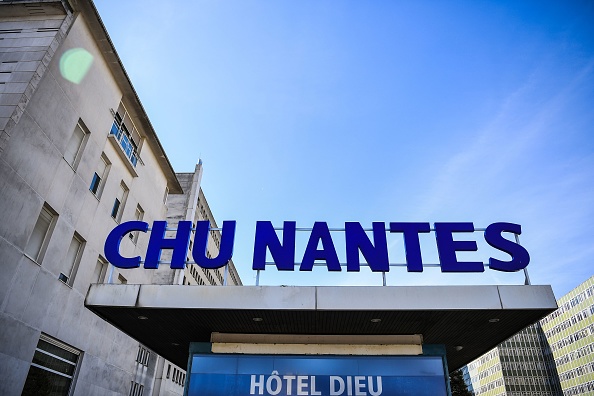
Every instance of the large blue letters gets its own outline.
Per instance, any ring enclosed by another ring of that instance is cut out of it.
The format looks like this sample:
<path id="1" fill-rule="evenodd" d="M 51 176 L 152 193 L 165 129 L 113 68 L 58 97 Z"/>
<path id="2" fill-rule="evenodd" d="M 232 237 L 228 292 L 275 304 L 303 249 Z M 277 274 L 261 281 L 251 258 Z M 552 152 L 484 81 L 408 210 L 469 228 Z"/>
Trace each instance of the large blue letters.
<path id="1" fill-rule="evenodd" d="M 510 232 L 520 236 L 521 232 L 521 225 L 510 223 L 493 223 L 486 228 L 485 233 L 485 241 L 491 246 L 507 253 L 511 256 L 511 261 L 506 262 L 491 258 L 489 260 L 489 268 L 506 272 L 511 272 L 520 270 L 524 268 L 529 264 L 530 260 L 529 254 L 525 248 L 518 244 L 504 238 L 501 234 L 503 232 Z"/>
<path id="2" fill-rule="evenodd" d="M 435 231 L 439 257 L 441 265 L 442 272 L 484 272 L 484 266 L 482 262 L 459 262 L 456 257 L 456 251 L 477 251 L 477 245 L 475 241 L 453 241 L 453 232 L 474 232 L 474 227 L 473 223 L 466 223 L 435 223 Z"/>
<path id="3" fill-rule="evenodd" d="M 271 222 L 267 221 L 258 221 L 256 225 L 256 231 L 254 247 L 253 266 L 253 270 L 264 270 L 266 262 L 266 250 L 269 249 L 273 259 L 278 269 L 292 271 L 294 271 L 296 226 L 296 222 L 292 221 L 285 221 L 283 229 L 283 243 L 281 244 L 278 238 Z"/>
<path id="4" fill-rule="evenodd" d="M 423 272 L 423 264 L 419 234 L 431 232 L 430 222 L 390 222 L 388 231 L 383 222 L 372 222 L 372 229 L 365 230 L 359 222 L 345 222 L 346 271 L 360 272 L 360 256 L 364 257 L 372 272 L 388 272 L 390 268 L 386 231 L 403 234 L 407 272 Z M 295 271 L 296 221 L 285 221 L 282 230 L 282 243 L 271 221 L 256 222 L 252 270 L 265 270 L 268 251 L 279 271 Z M 471 233 L 476 231 L 472 222 L 445 223 L 437 222 L 434 227 L 441 272 L 484 272 L 485 263 L 473 261 L 458 261 L 456 252 L 477 252 L 477 243 L 472 240 L 454 240 L 454 233 Z M 185 267 L 193 224 L 191 221 L 179 221 L 173 237 L 166 237 L 167 225 L 166 221 L 154 221 L 152 228 L 144 263 L 146 269 L 158 269 L 162 249 L 172 250 L 171 269 L 181 269 Z M 497 222 L 485 228 L 484 239 L 491 247 L 506 253 L 512 258 L 508 262 L 491 257 L 488 264 L 492 270 L 511 272 L 522 270 L 530 263 L 529 252 L 518 243 L 503 237 L 503 233 L 521 234 L 521 226 L 513 223 Z M 196 264 L 207 269 L 216 269 L 226 266 L 232 258 L 236 225 L 236 221 L 224 221 L 221 236 L 218 255 L 214 257 L 207 256 L 207 244 L 211 229 L 208 221 L 199 221 L 196 226 L 192 256 Z M 299 270 L 311 272 L 317 261 L 324 261 L 328 271 L 341 271 L 342 267 L 327 222 L 314 222 Z M 118 225 L 108 235 L 105 245 L 105 256 L 112 265 L 121 268 L 138 268 L 142 262 L 141 256 L 123 257 L 120 252 L 120 245 L 125 235 L 134 231 L 146 233 L 149 229 L 149 224 L 141 221 L 130 221 Z M 374 235 L 372 241 L 368 235 L 369 231 Z"/>
<path id="5" fill-rule="evenodd" d="M 118 225 L 111 231 L 106 240 L 104 250 L 106 259 L 114 266 L 120 268 L 136 268 L 140 266 L 141 258 L 140 256 L 129 258 L 121 257 L 119 250 L 122 239 L 125 235 L 133 231 L 147 232 L 148 228 L 148 223 L 140 221 L 130 221 Z"/>
<path id="6" fill-rule="evenodd" d="M 217 257 L 211 258 L 207 257 L 207 245 L 210 229 L 210 225 L 209 221 L 198 221 L 197 224 L 195 237 L 195 241 L 192 252 L 192 256 L 196 264 L 203 268 L 212 269 L 221 268 L 228 264 L 232 257 L 236 221 L 223 221 L 223 229 L 221 237 L 219 253 Z"/>
<path id="7" fill-rule="evenodd" d="M 300 271 L 311 271 L 316 260 L 325 260 L 329 271 L 341 271 L 341 269 L 337 254 L 326 222 L 315 222 L 308 242 L 300 268 Z M 322 244 L 322 249 L 318 251 L 317 247 L 320 240 Z"/>

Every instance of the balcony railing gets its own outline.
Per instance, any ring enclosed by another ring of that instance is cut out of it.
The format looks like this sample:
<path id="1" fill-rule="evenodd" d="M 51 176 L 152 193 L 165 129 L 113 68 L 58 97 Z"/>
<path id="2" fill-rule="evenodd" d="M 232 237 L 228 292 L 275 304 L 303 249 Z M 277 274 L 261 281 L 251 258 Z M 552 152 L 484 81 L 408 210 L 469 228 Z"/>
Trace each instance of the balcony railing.
<path id="1" fill-rule="evenodd" d="M 125 133 L 120 125 L 118 125 L 117 120 L 113 122 L 110 132 L 110 135 L 114 136 L 118 142 L 127 158 L 128 158 L 133 166 L 136 167 L 138 160 L 138 155 L 130 137 Z"/>

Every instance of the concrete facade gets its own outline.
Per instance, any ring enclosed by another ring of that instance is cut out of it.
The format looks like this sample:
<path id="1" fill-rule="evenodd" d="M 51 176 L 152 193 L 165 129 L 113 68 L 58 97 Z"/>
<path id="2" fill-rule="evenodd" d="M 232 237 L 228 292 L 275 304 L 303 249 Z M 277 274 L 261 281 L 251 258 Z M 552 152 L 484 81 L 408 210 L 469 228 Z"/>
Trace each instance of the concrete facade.
<path id="1" fill-rule="evenodd" d="M 207 256 L 216 257 L 219 252 L 221 237 L 221 233 L 200 185 L 203 170 L 201 161 L 195 168 L 194 172 L 176 174 L 184 192 L 180 194 L 171 194 L 167 200 L 167 222 L 173 227 L 180 221 L 186 220 L 195 222 L 208 220 L 212 229 L 207 245 Z M 168 267 L 164 266 L 156 271 L 153 283 L 158 284 L 203 285 L 231 285 L 235 286 L 243 285 L 234 264 L 232 259 L 227 267 L 213 270 L 204 269 L 195 264 L 188 264 L 184 270 L 170 271 Z M 163 262 L 171 259 L 171 251 L 164 251 L 162 257 Z M 190 251 L 194 242 L 194 232 L 190 239 Z M 175 232 L 171 231 L 166 236 L 173 236 Z"/>
<path id="2" fill-rule="evenodd" d="M 208 220 L 213 228 L 217 228 L 217 224 L 202 190 L 200 186 L 203 168 L 201 161 L 196 166 L 194 172 L 182 173 L 176 173 L 177 177 L 183 190 L 183 194 L 170 194 L 167 199 L 167 218 L 168 226 L 174 228 L 179 221 L 188 220 L 194 222 Z M 225 269 L 204 269 L 195 264 L 188 264 L 184 270 L 172 270 L 166 265 L 162 265 L 154 272 L 152 284 L 171 285 L 202 286 L 206 285 L 215 286 L 229 285 L 234 286 L 242 285 L 241 280 L 232 261 Z M 181 367 L 159 356 L 157 364 L 157 375 L 155 387 L 155 394 L 170 396 L 182 393 L 186 377 L 186 367 Z M 207 245 L 208 254 L 212 257 L 216 257 L 219 251 L 221 232 L 213 229 Z M 162 260 L 166 262 L 171 259 L 171 251 L 163 251 Z M 194 242 L 194 232 L 190 239 L 190 249 Z M 167 237 L 172 237 L 175 231 L 167 232 Z"/>
<path id="3" fill-rule="evenodd" d="M 536 324 L 527 328 L 494 349 L 468 365 L 466 381 L 473 389 L 476 395 L 518 395 L 528 391 L 537 391 L 536 395 L 561 395 L 568 396 L 594 394 L 594 275 L 557 301 L 559 308 Z M 550 384 L 550 389 L 541 389 L 546 383 Z M 530 369 L 535 365 L 536 371 Z"/>
<path id="4" fill-rule="evenodd" d="M 594 393 L 594 275 L 558 300 L 559 309 L 541 320 L 542 327 L 546 336 L 555 361 L 564 396 L 585 395 Z"/>
<path id="5" fill-rule="evenodd" d="M 3 219 L 0 227 L 0 395 L 21 395 L 38 356 L 49 356 L 47 348 L 73 352 L 73 372 L 67 375 L 72 386 L 64 394 L 85 395 L 182 395 L 184 374 L 179 367 L 168 371 L 167 363 L 157 354 L 103 320 L 84 306 L 85 296 L 91 283 L 119 283 L 142 284 L 158 283 L 165 277 L 174 278 L 174 272 L 166 266 L 157 272 L 116 269 L 103 258 L 103 246 L 107 235 L 118 223 L 139 218 L 150 223 L 167 217 L 167 198 L 185 193 L 165 154 L 91 1 L 41 1 L 0 2 L 0 213 Z M 142 233 L 123 238 L 120 249 L 124 256 L 142 255 L 146 252 L 149 236 Z M 83 69 L 82 64 L 67 65 L 68 55 L 81 49 L 91 65 L 79 81 L 69 77 L 65 68 Z"/>
<path id="6" fill-rule="evenodd" d="M 466 381 L 477 396 L 483 395 L 488 396 L 510 396 L 531 395 L 536 396 L 561 395 L 560 385 L 553 360 L 541 327 L 536 323 L 521 331 L 484 355 L 467 365 L 463 371 Z"/>

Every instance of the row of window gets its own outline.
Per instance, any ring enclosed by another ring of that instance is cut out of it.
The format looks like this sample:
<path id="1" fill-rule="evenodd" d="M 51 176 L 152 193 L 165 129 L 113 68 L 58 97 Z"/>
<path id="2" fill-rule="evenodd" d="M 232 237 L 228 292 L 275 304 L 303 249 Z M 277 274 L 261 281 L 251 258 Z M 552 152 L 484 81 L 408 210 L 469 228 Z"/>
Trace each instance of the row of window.
<path id="1" fill-rule="evenodd" d="M 501 365 L 499 363 L 486 369 L 481 371 L 478 375 L 474 376 L 471 380 L 473 383 L 477 383 L 481 380 L 497 372 L 501 369 Z"/>
<path id="2" fill-rule="evenodd" d="M 553 320 L 564 313 L 568 311 L 582 302 L 591 297 L 594 296 L 594 284 L 558 308 L 557 310 L 541 320 L 541 324 L 545 324 Z"/>
<path id="3" fill-rule="evenodd" d="M 54 228 L 58 218 L 58 214 L 45 202 L 41 210 L 31 235 L 25 248 L 25 255 L 37 264 L 41 265 L 42 261 Z M 58 279 L 67 285 L 72 286 L 79 266 L 86 242 L 77 232 L 74 232 L 70 243 L 63 260 L 63 271 L 59 274 Z M 99 283 L 104 279 L 107 269 L 108 264 L 105 259 L 99 256 L 92 276 L 91 283 Z M 118 283 L 127 283 L 126 279 L 120 274 L 118 277 Z"/>
<path id="4" fill-rule="evenodd" d="M 216 282 L 211 273 L 211 270 L 205 270 L 204 272 L 211 285 L 216 285 Z"/>
<path id="5" fill-rule="evenodd" d="M 484 364 L 499 354 L 496 348 L 484 355 L 479 359 L 470 363 L 468 366 L 470 370 L 472 370 Z"/>
<path id="6" fill-rule="evenodd" d="M 594 343 L 590 343 L 590 344 L 571 352 L 570 352 L 563 356 L 555 360 L 557 367 L 559 367 L 569 362 L 594 353 Z"/>
<path id="7" fill-rule="evenodd" d="M 90 134 L 83 124 L 81 120 L 79 120 L 70 138 L 63 157 L 66 162 L 75 170 L 79 163 L 87 141 Z M 105 153 L 102 153 L 96 169 L 91 179 L 89 190 L 100 200 L 111 166 L 111 163 Z M 112 206 L 111 215 L 116 221 L 120 221 L 123 210 L 123 206 L 127 198 L 129 189 L 123 181 L 121 181 Z M 137 220 L 142 220 L 143 211 L 140 205 L 137 209 Z M 136 239 L 138 234 L 136 233 Z"/>
<path id="8" fill-rule="evenodd" d="M 522 370 L 520 369 L 527 370 L 546 370 L 547 366 L 544 361 L 524 361 L 520 362 L 502 362 L 501 365 L 504 370 Z"/>
<path id="9" fill-rule="evenodd" d="M 541 348 L 533 347 L 518 347 L 514 348 L 504 347 L 500 347 L 500 356 L 537 356 L 541 355 Z"/>
<path id="10" fill-rule="evenodd" d="M 197 270 L 195 265 L 190 265 L 189 267 L 189 271 L 192 276 L 199 285 L 205 285 L 205 284 L 201 276 L 199 275 L 198 270 Z"/>
<path id="11" fill-rule="evenodd" d="M 199 207 L 199 211 L 202 219 L 211 221 L 211 216 L 208 215 L 207 210 L 205 206 L 199 201 L 198 205 Z M 219 250 L 220 248 L 220 232 L 218 231 L 211 230 L 210 233 L 212 239 Z"/>
<path id="12" fill-rule="evenodd" d="M 105 154 L 102 153 L 96 170 L 92 178 L 89 189 L 98 199 L 100 199 L 109 171 L 111 167 L 111 163 Z M 111 211 L 111 217 L 118 222 L 121 220 L 121 216 L 125 202 L 127 198 L 129 190 L 124 181 L 121 181 L 114 200 Z"/>
<path id="13" fill-rule="evenodd" d="M 131 385 L 130 389 L 129 396 L 143 396 L 144 386 L 134 381 L 131 381 Z"/>
<path id="14" fill-rule="evenodd" d="M 46 249 L 52 232 L 58 217 L 58 213 L 45 203 L 42 208 L 30 237 L 25 248 L 25 254 L 36 263 L 41 264 Z M 64 270 L 59 274 L 59 279 L 67 285 L 72 286 L 84 247 L 86 241 L 75 231 L 70 243 L 64 261 Z M 78 164 L 89 134 L 83 126 L 79 120 L 69 141 L 63 158 L 75 169 Z M 97 168 L 92 178 L 89 190 L 99 199 L 111 164 L 103 152 Z M 124 205 L 128 195 L 128 188 L 122 180 L 111 210 L 111 215 L 116 221 L 120 221 Z M 100 258 L 94 276 L 94 281 L 98 281 L 102 274 L 103 263 Z M 138 204 L 135 213 L 135 220 L 142 220 L 145 211 Z M 139 232 L 129 234 L 133 242 L 137 242 Z"/>
<path id="15" fill-rule="evenodd" d="M 575 342 L 586 337 L 590 335 L 594 335 L 594 324 L 593 324 L 570 335 L 570 336 L 566 337 L 551 345 L 551 350 L 556 351 L 574 343 Z"/>
<path id="16" fill-rule="evenodd" d="M 547 337 L 551 337 L 557 334 L 562 332 L 563 330 L 567 329 L 590 316 L 594 315 L 594 303 L 590 307 L 586 308 L 574 315 L 570 318 L 560 323 L 549 330 L 545 332 Z"/>
<path id="17" fill-rule="evenodd" d="M 589 381 L 589 382 L 572 387 L 563 391 L 563 395 L 566 396 L 572 396 L 590 394 L 594 394 L 594 381 Z"/>
<path id="18" fill-rule="evenodd" d="M 504 385 L 503 379 L 501 378 L 500 378 L 496 380 L 489 383 L 478 388 L 475 388 L 475 392 L 477 396 L 490 391 L 496 388 L 500 387 Z"/>
<path id="19" fill-rule="evenodd" d="M 132 123 L 125 108 L 120 104 L 118 111 L 114 116 L 114 124 L 115 128 L 120 130 L 119 137 L 119 141 L 125 154 L 135 166 L 138 159 L 137 148 L 141 140 L 140 136 Z M 81 157 L 90 134 L 81 119 L 79 120 L 69 141 L 63 157 L 75 171 Z M 92 177 L 89 189 L 98 199 L 100 198 L 111 166 L 111 163 L 105 153 L 102 153 L 95 172 Z M 120 221 L 123 210 L 123 206 L 126 200 L 129 190 L 125 183 L 121 180 L 120 187 L 117 192 L 112 206 L 111 215 L 116 221 Z M 135 220 L 142 220 L 144 212 L 138 205 L 135 216 Z M 136 242 L 139 232 L 130 233 L 130 238 Z M 168 189 L 166 187 L 163 201 L 165 204 L 168 194 Z M 132 143 L 126 143 L 126 148 L 122 143 L 124 140 Z M 130 127 L 133 132 L 127 132 Z M 114 127 L 112 127 L 111 133 L 113 133 Z M 129 148 L 133 146 L 133 150 Z"/>
<path id="20" fill-rule="evenodd" d="M 542 386 L 549 385 L 550 381 L 548 377 L 538 376 L 527 376 L 529 377 L 523 376 L 517 377 L 516 375 L 511 377 L 506 377 L 505 382 L 512 385 L 529 385 L 533 386 L 544 385 Z"/>
<path id="21" fill-rule="evenodd" d="M 147 366 L 148 366 L 150 355 L 150 351 L 146 348 L 140 345 L 139 344 L 139 349 L 137 355 L 136 361 L 142 365 Z"/>
<path id="22" fill-rule="evenodd" d="M 233 285 L 239 285 L 238 276 L 237 276 L 233 267 L 234 266 L 229 265 L 227 267 L 228 269 L 228 273 L 231 277 L 233 281 Z"/>
<path id="23" fill-rule="evenodd" d="M 559 376 L 561 382 L 568 381 L 574 378 L 582 376 L 594 372 L 594 362 L 590 362 L 586 364 L 571 370 L 561 373 Z"/>
<path id="24" fill-rule="evenodd" d="M 57 221 L 58 215 L 46 202 L 42 208 L 36 222 L 32 233 L 25 248 L 25 254 L 36 263 L 41 264 L 52 232 Z M 86 241 L 81 237 L 78 233 L 74 232 L 63 262 L 63 272 L 60 273 L 59 279 L 66 284 L 71 286 L 74 280 Z"/>
<path id="25" fill-rule="evenodd" d="M 172 365 L 168 363 L 168 367 L 166 377 L 167 379 L 171 378 L 172 382 L 173 382 L 181 386 L 183 386 L 185 382 L 186 375 L 184 371 L 177 369 L 174 365 L 173 370 L 173 375 L 171 375 L 171 371 Z"/>
<path id="26" fill-rule="evenodd" d="M 218 269 L 214 270 L 213 270 L 215 274 L 221 285 L 225 284 L 224 283 L 224 279 L 222 275 L 220 270 Z"/>

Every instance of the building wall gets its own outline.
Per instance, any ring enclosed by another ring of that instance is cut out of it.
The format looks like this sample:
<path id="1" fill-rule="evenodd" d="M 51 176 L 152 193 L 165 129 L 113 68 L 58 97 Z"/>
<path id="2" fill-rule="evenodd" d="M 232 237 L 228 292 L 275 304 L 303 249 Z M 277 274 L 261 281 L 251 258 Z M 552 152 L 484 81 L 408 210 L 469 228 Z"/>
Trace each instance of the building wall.
<path id="1" fill-rule="evenodd" d="M 540 325 L 537 323 L 526 328 L 476 360 L 467 365 L 471 385 L 476 395 L 495 396 L 510 396 L 531 395 L 535 396 L 560 395 L 560 389 L 553 362 Z"/>
<path id="2" fill-rule="evenodd" d="M 191 221 L 195 224 L 199 221 L 208 220 L 212 228 L 218 228 L 216 221 L 200 186 L 203 168 L 201 162 L 195 166 L 194 172 L 182 173 L 176 173 L 177 177 L 183 190 L 182 194 L 169 194 L 167 201 L 167 215 L 168 227 L 175 228 L 177 223 L 182 220 Z M 205 285 L 224 286 L 226 277 L 226 285 L 233 286 L 242 285 L 239 275 L 231 260 L 226 269 L 205 269 L 195 264 L 189 264 L 182 270 L 172 270 L 166 265 L 161 264 L 155 272 L 153 283 L 162 284 L 178 284 L 190 286 L 200 286 Z M 173 395 L 182 394 L 186 376 L 185 368 L 181 368 L 164 359 L 159 366 L 157 375 L 158 393 L 156 388 L 154 395 Z M 219 250 L 222 232 L 212 230 L 207 245 L 207 251 L 210 257 L 217 257 Z M 194 241 L 194 233 L 191 233 L 190 244 L 187 260 L 192 263 L 191 251 Z M 166 262 L 171 259 L 171 251 L 162 251 L 162 261 Z M 168 231 L 165 236 L 170 237 L 175 236 L 175 231 Z"/>
<path id="3" fill-rule="evenodd" d="M 594 394 L 594 275 L 557 301 L 560 308 L 540 321 L 551 348 L 556 364 L 564 395 L 571 395 Z"/>
<path id="4" fill-rule="evenodd" d="M 62 5 L 62 16 L 29 16 L 33 3 L 0 6 L 0 26 L 22 31 L 24 37 L 10 37 L 12 47 L 3 47 L 0 60 L 0 69 L 14 68 L 20 79 L 31 78 L 10 87 L 11 96 L 1 99 L 11 107 L 2 110 L 12 118 L 3 121 L 2 149 L 0 158 L 0 260 L 0 395 L 21 394 L 41 333 L 81 351 L 74 391 L 76 395 L 128 395 L 134 382 L 143 386 L 144 394 L 150 394 L 154 381 L 158 355 L 147 350 L 141 363 L 137 361 L 141 346 L 134 340 L 99 318 L 84 307 L 84 299 L 90 283 L 105 281 L 111 272 L 114 280 L 125 278 L 128 283 L 151 283 L 153 275 L 150 271 L 117 270 L 113 272 L 100 262 L 106 235 L 119 223 L 110 215 L 122 181 L 129 189 L 119 221 L 133 220 L 138 204 L 144 211 L 144 220 L 149 222 L 166 217 L 166 207 L 162 199 L 172 170 L 163 168 L 157 160 L 163 153 L 156 153 L 149 144 L 142 145 L 140 162 L 133 173 L 116 140 L 107 137 L 114 119 L 113 113 L 122 101 L 132 108 L 136 99 L 113 77 L 112 68 L 104 58 L 82 13 L 71 13 L 66 5 Z M 93 56 L 93 62 L 85 78 L 78 84 L 65 80 L 60 73 L 60 58 L 71 48 L 83 48 Z M 43 206 L 53 213 L 53 219 L 38 259 L 31 258 L 25 253 Z M 78 270 L 72 273 L 67 281 L 60 280 L 61 273 L 68 272 L 66 257 L 74 235 L 82 240 L 81 252 L 76 261 Z M 63 156 L 78 123 L 86 133 L 76 160 L 70 165 Z M 141 234 L 136 242 L 124 237 L 121 250 L 124 255 L 144 255 L 149 235 Z M 111 163 L 100 192 L 94 195 L 89 188 L 103 154 Z M 31 29 L 46 26 L 59 31 L 41 31 L 45 38 L 25 36 L 40 33 Z M 143 136 L 151 132 L 140 130 Z"/>
<path id="5" fill-rule="evenodd" d="M 73 16 L 65 12 L 62 4 L 58 1 L 48 3 L 3 5 L 3 14 L 0 20 L 1 39 L 0 44 L 0 154 L 4 150 L 12 128 L 19 120 L 27 103 L 30 99 L 56 50 L 63 40 L 72 23 Z"/>
<path id="6" fill-rule="evenodd" d="M 543 391 L 523 388 L 538 383 L 548 382 L 549 389 L 544 394 L 561 394 L 568 396 L 594 394 L 594 275 L 557 301 L 559 308 L 536 324 L 524 330 L 467 366 L 470 378 L 468 382 L 474 389 L 476 395 L 514 395 L 529 391 Z M 524 370 L 536 368 L 536 376 Z M 546 373 L 542 371 L 542 367 L 546 368 Z M 527 357 L 534 354 L 534 358 Z"/>

